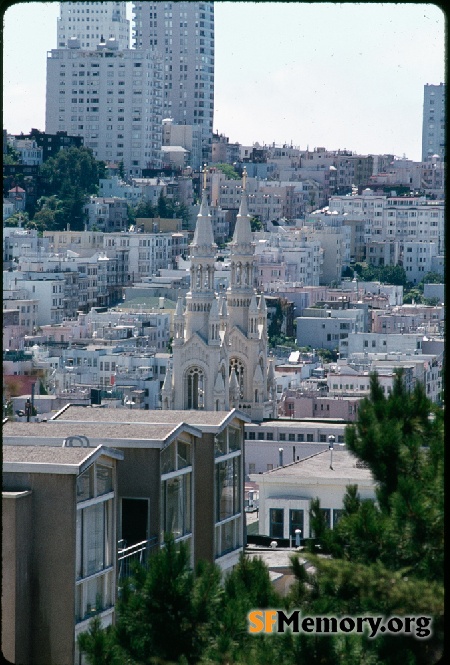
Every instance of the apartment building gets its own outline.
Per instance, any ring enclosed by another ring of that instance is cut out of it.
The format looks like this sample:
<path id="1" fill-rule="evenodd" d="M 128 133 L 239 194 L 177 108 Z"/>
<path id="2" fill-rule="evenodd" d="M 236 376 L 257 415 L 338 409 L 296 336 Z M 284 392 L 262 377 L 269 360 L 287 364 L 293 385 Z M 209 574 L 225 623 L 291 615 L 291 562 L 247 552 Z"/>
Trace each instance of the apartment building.
<path id="1" fill-rule="evenodd" d="M 297 344 L 300 346 L 309 346 L 313 348 L 323 348 L 331 350 L 341 347 L 344 340 L 353 333 L 360 333 L 364 331 L 364 311 L 360 309 L 305 308 L 301 317 L 297 317 Z"/>
<path id="2" fill-rule="evenodd" d="M 145 168 L 161 168 L 161 130 L 162 116 L 161 63 L 151 49 L 121 49 L 118 41 L 113 39 L 99 45 L 92 51 L 82 49 L 80 40 L 70 38 L 67 48 L 55 49 L 47 53 L 46 124 L 46 132 L 53 133 L 65 131 L 72 135 L 83 137 L 85 146 L 91 148 L 95 157 L 106 162 L 123 163 L 125 171 L 129 174 L 140 175 Z"/>
<path id="3" fill-rule="evenodd" d="M 437 243 L 438 253 L 442 254 L 444 247 L 444 224 L 445 206 L 443 201 L 431 201 L 422 196 L 413 196 L 405 197 L 395 196 L 375 195 L 371 189 L 365 189 L 361 195 L 347 196 L 336 196 L 330 197 L 329 210 L 342 214 L 346 213 L 354 219 L 362 219 L 365 223 L 365 242 L 376 241 L 410 240 L 423 241 L 431 240 Z"/>
<path id="4" fill-rule="evenodd" d="M 81 662 L 76 643 L 77 634 L 87 630 L 91 617 L 98 616 L 103 627 L 113 623 L 117 591 L 117 536 L 116 532 L 117 496 L 117 463 L 125 457 L 122 452 L 100 445 L 89 448 L 72 446 L 73 440 L 81 440 L 70 431 L 56 438 L 52 447 L 40 444 L 38 431 L 33 437 L 33 423 L 7 423 L 3 448 L 2 521 L 4 529 L 2 543 L 2 653 L 10 662 L 43 665 L 50 663 L 72 664 Z"/>
<path id="5" fill-rule="evenodd" d="M 155 49 L 163 59 L 163 118 L 171 118 L 179 125 L 199 125 L 202 130 L 202 163 L 211 161 L 214 108 L 214 3 L 209 1 L 203 2 L 186 2 L 133 2 L 134 24 L 134 45 L 137 50 L 148 49 Z"/>
<path id="6" fill-rule="evenodd" d="M 65 48 L 70 40 L 74 38 L 78 39 L 82 48 L 94 50 L 99 42 L 112 38 L 116 39 L 122 49 L 130 48 L 130 23 L 126 18 L 126 2 L 116 2 L 60 2 L 60 15 L 57 21 L 57 40 L 58 48 Z"/>
<path id="7" fill-rule="evenodd" d="M 437 243 L 432 241 L 405 241 L 403 245 L 403 266 L 405 270 L 408 281 L 416 284 L 423 280 L 424 276 L 428 273 L 432 271 L 433 262 L 433 258 L 437 256 L 438 252 Z"/>
<path id="8" fill-rule="evenodd" d="M 445 100 L 446 90 L 446 86 L 443 82 L 438 85 L 426 84 L 424 86 L 423 120 L 422 131 L 422 162 L 430 161 L 433 155 L 438 155 L 444 163 L 446 159 L 445 146 L 446 110 Z"/>
<path id="9" fill-rule="evenodd" d="M 88 218 L 87 227 L 87 231 L 96 228 L 101 231 L 109 232 L 126 231 L 128 228 L 128 206 L 126 200 L 114 197 L 96 197 L 92 196 L 84 207 L 84 211 Z"/>

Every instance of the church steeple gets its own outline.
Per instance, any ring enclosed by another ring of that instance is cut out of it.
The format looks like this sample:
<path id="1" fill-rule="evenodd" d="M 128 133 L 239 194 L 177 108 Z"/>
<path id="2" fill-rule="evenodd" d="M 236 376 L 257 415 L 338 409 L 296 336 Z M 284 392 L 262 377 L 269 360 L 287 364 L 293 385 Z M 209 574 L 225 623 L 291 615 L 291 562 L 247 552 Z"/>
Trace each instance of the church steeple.
<path id="1" fill-rule="evenodd" d="M 244 171 L 240 205 L 230 249 L 230 276 L 228 289 L 216 292 L 214 286 L 216 248 L 206 189 L 206 171 L 204 171 L 202 197 L 194 235 L 190 248 L 191 268 L 191 285 L 184 302 L 179 297 L 174 315 L 173 366 L 161 391 L 162 408 L 186 409 L 225 410 L 233 407 L 243 409 L 254 421 L 261 421 L 277 412 L 269 396 L 276 402 L 276 384 L 272 365 L 267 369 L 267 309 L 264 295 L 258 296 L 255 287 L 255 258 L 246 187 L 248 174 Z"/>
<path id="2" fill-rule="evenodd" d="M 227 300 L 228 308 L 233 325 L 237 325 L 243 332 L 247 333 L 249 324 L 248 311 L 254 291 L 255 271 L 254 246 L 247 201 L 246 182 L 247 174 L 244 168 L 241 201 L 234 232 L 230 247 L 230 264 L 231 270 L 230 283 L 227 293 Z"/>
<path id="3" fill-rule="evenodd" d="M 206 181 L 206 170 L 204 176 L 202 199 L 194 234 L 193 241 L 190 246 L 190 256 L 191 260 L 190 275 L 191 281 L 190 290 L 186 297 L 186 335 L 188 339 L 196 331 L 207 340 L 208 336 L 208 324 L 209 312 L 215 297 L 214 283 L 215 261 L 217 246 L 214 240 L 211 217 L 207 200 Z"/>

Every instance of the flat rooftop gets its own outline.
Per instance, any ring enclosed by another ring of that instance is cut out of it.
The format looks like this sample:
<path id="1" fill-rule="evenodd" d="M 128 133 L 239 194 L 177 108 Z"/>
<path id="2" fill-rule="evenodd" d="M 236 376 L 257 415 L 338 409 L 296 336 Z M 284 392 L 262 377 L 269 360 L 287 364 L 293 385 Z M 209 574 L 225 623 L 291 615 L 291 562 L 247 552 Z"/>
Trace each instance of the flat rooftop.
<path id="1" fill-rule="evenodd" d="M 73 422 L 127 424 L 170 425 L 185 423 L 203 429 L 209 427 L 218 428 L 235 417 L 247 422 L 251 421 L 247 415 L 237 410 L 223 411 L 181 410 L 155 410 L 133 409 L 115 409 L 91 406 L 76 406 L 70 405 L 54 416 L 51 422 Z"/>
<path id="2" fill-rule="evenodd" d="M 351 453 L 347 450 L 335 447 L 333 452 L 332 467 L 330 469 L 331 455 L 329 450 L 322 451 L 302 460 L 277 468 L 254 477 L 255 482 L 261 482 L 262 479 L 275 482 L 279 480 L 298 482 L 309 479 L 316 480 L 359 482 L 375 484 L 370 469 L 366 467 Z"/>
<path id="3" fill-rule="evenodd" d="M 201 437 L 201 433 L 198 429 L 178 421 L 174 423 L 160 424 L 112 422 L 98 423 L 97 422 L 75 421 L 67 422 L 48 421 L 39 423 L 35 422 L 18 422 L 8 421 L 3 424 L 3 443 L 7 445 L 15 444 L 21 445 L 31 438 L 40 446 L 61 446 L 64 439 L 71 436 L 81 435 L 87 437 L 91 446 L 104 445 L 116 445 L 122 447 L 161 447 L 162 443 L 172 436 L 184 431 Z"/>

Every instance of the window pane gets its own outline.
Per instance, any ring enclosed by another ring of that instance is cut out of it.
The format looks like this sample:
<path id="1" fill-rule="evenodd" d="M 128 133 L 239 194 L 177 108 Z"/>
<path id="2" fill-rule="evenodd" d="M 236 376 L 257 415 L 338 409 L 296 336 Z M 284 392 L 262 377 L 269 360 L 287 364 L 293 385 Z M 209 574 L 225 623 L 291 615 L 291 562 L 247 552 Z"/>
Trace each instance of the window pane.
<path id="1" fill-rule="evenodd" d="M 112 485 L 112 468 L 96 463 L 98 464 L 95 465 L 96 469 L 97 491 L 97 496 L 111 492 L 113 488 Z"/>
<path id="2" fill-rule="evenodd" d="M 340 509 L 333 509 L 333 528 L 335 527 L 344 513 L 344 510 Z"/>
<path id="3" fill-rule="evenodd" d="M 182 535 L 182 477 L 176 477 L 165 482 L 166 492 L 165 528 L 165 532 L 172 533 L 176 539 Z"/>
<path id="4" fill-rule="evenodd" d="M 232 520 L 222 525 L 221 530 L 222 530 L 221 537 L 222 535 L 221 552 L 222 555 L 233 550 L 234 548 L 234 532 L 235 522 L 236 521 Z"/>
<path id="5" fill-rule="evenodd" d="M 84 501 L 94 497 L 93 486 L 93 474 L 94 470 L 93 465 L 77 477 L 77 502 Z"/>
<path id="6" fill-rule="evenodd" d="M 327 527 L 330 528 L 331 524 L 331 513 L 330 509 L 321 509 L 321 512 L 324 516 Z"/>
<path id="7" fill-rule="evenodd" d="M 77 510 L 76 521 L 76 575 L 77 579 L 82 578 L 82 514 L 83 510 Z"/>
<path id="8" fill-rule="evenodd" d="M 83 510 L 83 553 L 84 557 L 83 566 L 83 576 L 88 576 L 103 569 L 104 565 L 104 504 L 100 503 Z"/>
<path id="9" fill-rule="evenodd" d="M 241 457 L 233 457 L 234 475 L 234 514 L 241 512 L 241 484 L 240 480 L 241 476 Z"/>
<path id="10" fill-rule="evenodd" d="M 275 538 L 284 538 L 284 509 L 270 509 L 270 537 Z"/>
<path id="11" fill-rule="evenodd" d="M 103 609 L 103 590 L 104 576 L 100 576 L 84 583 L 86 590 L 86 599 L 85 616 L 91 616 L 97 613 Z"/>
<path id="12" fill-rule="evenodd" d="M 176 470 L 175 462 L 176 463 L 175 457 L 176 449 L 176 442 L 172 442 L 171 444 L 161 451 L 161 474 L 169 473 Z"/>
<path id="13" fill-rule="evenodd" d="M 229 451 L 232 452 L 240 450 L 241 446 L 240 430 L 236 429 L 237 428 L 230 427 L 228 431 L 229 441 Z"/>
<path id="14" fill-rule="evenodd" d="M 226 429 L 219 434 L 214 437 L 215 447 L 215 457 L 223 455 L 227 453 L 227 444 Z"/>
<path id="15" fill-rule="evenodd" d="M 184 525 L 183 534 L 190 533 L 192 532 L 191 518 L 192 512 L 192 504 L 191 481 L 191 474 L 190 473 L 183 475 L 184 489 L 184 495 L 185 517 L 185 521 Z"/>
<path id="16" fill-rule="evenodd" d="M 300 538 L 304 537 L 304 511 L 300 509 L 292 509 L 289 511 L 290 515 L 290 520 L 289 533 L 294 539 L 296 535 L 295 532 L 297 528 L 301 530 Z"/>
<path id="17" fill-rule="evenodd" d="M 178 442 L 178 469 L 181 469 L 191 465 L 191 447 L 189 444 L 179 441 Z"/>
<path id="18" fill-rule="evenodd" d="M 233 459 L 216 464 L 216 494 L 217 498 L 216 511 L 216 518 L 218 522 L 233 515 L 233 463 L 232 465 Z"/>

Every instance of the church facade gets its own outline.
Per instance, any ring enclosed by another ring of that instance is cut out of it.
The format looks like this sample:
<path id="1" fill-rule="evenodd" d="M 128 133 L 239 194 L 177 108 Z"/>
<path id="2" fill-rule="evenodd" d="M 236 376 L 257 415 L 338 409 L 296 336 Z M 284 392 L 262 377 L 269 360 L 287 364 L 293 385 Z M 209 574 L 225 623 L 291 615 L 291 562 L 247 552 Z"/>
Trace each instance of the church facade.
<path id="1" fill-rule="evenodd" d="M 276 388 L 273 363 L 267 356 L 267 310 L 264 295 L 257 295 L 255 287 L 255 266 L 254 247 L 248 211 L 244 177 L 244 185 L 240 207 L 230 248 L 231 275 L 227 291 L 216 293 L 214 286 L 214 277 L 217 246 L 214 241 L 211 219 L 205 187 L 190 250 L 191 263 L 190 274 L 191 285 L 184 302 L 179 297 L 174 317 L 173 363 L 167 374 L 162 390 L 162 409 L 198 409 L 210 411 L 219 411 L 237 408 L 255 421 L 276 417 Z"/>

